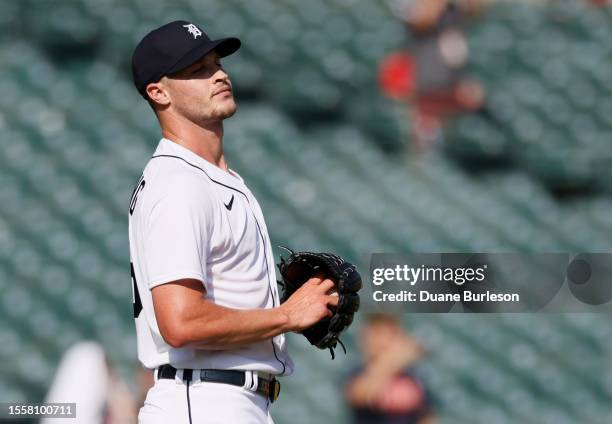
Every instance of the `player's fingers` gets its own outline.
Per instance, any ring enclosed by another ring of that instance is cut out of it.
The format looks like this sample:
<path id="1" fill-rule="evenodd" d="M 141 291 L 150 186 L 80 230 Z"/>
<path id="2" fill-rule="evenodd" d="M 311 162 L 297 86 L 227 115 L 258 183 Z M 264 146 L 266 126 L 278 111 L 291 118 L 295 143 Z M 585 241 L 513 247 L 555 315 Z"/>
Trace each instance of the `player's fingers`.
<path id="1" fill-rule="evenodd" d="M 312 284 L 317 285 L 321 283 L 325 278 L 325 275 L 322 273 L 317 273 L 306 282 L 308 284 Z"/>
<path id="2" fill-rule="evenodd" d="M 324 292 L 322 293 L 326 293 L 328 292 L 333 288 L 335 287 L 335 284 L 333 280 L 329 279 L 324 279 L 319 285 L 320 291 Z"/>
<path id="3" fill-rule="evenodd" d="M 327 296 L 327 305 L 331 306 L 335 306 L 334 307 L 338 305 L 339 297 L 340 296 L 334 295 L 331 295 Z"/>

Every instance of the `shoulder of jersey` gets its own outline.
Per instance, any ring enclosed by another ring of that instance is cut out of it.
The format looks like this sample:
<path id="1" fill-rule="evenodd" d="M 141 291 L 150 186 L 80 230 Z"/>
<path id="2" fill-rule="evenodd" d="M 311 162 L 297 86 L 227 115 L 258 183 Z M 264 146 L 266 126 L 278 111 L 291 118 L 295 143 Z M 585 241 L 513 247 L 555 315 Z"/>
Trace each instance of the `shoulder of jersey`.
<path id="1" fill-rule="evenodd" d="M 178 159 L 166 158 L 162 158 L 152 160 L 145 171 L 145 179 L 148 179 L 147 184 L 152 190 L 160 194 L 197 194 L 201 196 L 209 183 L 207 176 L 201 171 Z"/>

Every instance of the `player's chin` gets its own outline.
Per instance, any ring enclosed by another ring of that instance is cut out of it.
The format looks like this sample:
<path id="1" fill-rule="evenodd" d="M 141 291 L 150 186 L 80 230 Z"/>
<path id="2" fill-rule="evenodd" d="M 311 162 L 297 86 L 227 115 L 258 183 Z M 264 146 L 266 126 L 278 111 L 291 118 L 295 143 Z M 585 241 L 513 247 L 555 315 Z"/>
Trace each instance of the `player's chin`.
<path id="1" fill-rule="evenodd" d="M 237 106 L 233 99 L 229 98 L 229 99 L 225 100 L 219 104 L 216 109 L 216 114 L 218 119 L 226 119 L 234 115 L 237 110 Z"/>

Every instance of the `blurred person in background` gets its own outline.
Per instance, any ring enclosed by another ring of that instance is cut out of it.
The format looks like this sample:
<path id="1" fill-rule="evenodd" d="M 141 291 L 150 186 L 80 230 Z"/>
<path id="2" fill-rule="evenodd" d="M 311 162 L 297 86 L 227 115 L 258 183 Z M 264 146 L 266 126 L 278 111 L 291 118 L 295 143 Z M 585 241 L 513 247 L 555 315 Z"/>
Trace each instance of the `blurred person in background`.
<path id="1" fill-rule="evenodd" d="M 76 403 L 76 419 L 58 418 L 45 418 L 41 420 L 41 424 L 61 423 L 98 424 L 131 424 L 136 423 L 139 403 L 145 397 L 146 393 L 153 383 L 152 373 L 143 369 L 138 370 L 136 393 L 134 394 L 121 378 L 119 374 L 109 362 L 102 346 L 92 341 L 84 341 L 75 344 L 66 351 L 62 357 L 50 388 L 44 402 Z"/>
<path id="2" fill-rule="evenodd" d="M 477 110 L 483 106 L 485 99 L 484 89 L 475 81 L 469 79 L 465 74 L 465 70 L 469 55 L 467 41 L 462 28 L 469 17 L 477 15 L 482 8 L 483 0 L 394 0 L 391 6 L 404 23 L 409 34 L 411 42 L 406 51 L 392 53 L 381 63 L 379 73 L 379 83 L 384 93 L 388 96 L 408 103 L 408 117 L 411 129 L 411 141 L 418 150 L 425 150 L 438 141 L 447 117 L 460 112 Z"/>
<path id="3" fill-rule="evenodd" d="M 424 355 L 424 349 L 416 340 L 404 331 L 398 319 L 388 314 L 378 313 L 367 316 L 360 330 L 359 341 L 363 361 L 363 365 L 350 372 L 345 387 L 344 394 L 351 410 L 354 424 L 433 424 L 437 422 L 431 410 L 432 398 L 414 372 L 413 367 Z"/>

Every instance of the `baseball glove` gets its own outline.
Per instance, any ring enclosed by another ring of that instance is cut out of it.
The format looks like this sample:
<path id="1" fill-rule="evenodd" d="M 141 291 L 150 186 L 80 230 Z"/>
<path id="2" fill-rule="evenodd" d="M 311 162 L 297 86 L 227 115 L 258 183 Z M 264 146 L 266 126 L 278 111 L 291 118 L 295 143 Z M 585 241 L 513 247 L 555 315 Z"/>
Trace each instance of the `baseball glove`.
<path id="1" fill-rule="evenodd" d="M 362 279 L 355 266 L 336 255 L 328 253 L 300 252 L 296 253 L 287 248 L 283 248 L 292 254 L 286 259 L 282 258 L 278 266 L 283 281 L 279 283 L 285 288 L 280 302 L 284 302 L 309 279 L 319 273 L 335 282 L 335 289 L 339 297 L 337 307 L 333 308 L 333 316 L 324 318 L 301 332 L 311 344 L 321 349 L 329 349 L 333 360 L 335 356 L 334 350 L 339 342 L 346 354 L 346 348 L 339 339 L 340 334 L 352 323 L 354 314 L 359 309 L 360 299 L 358 293 L 362 286 Z"/>

